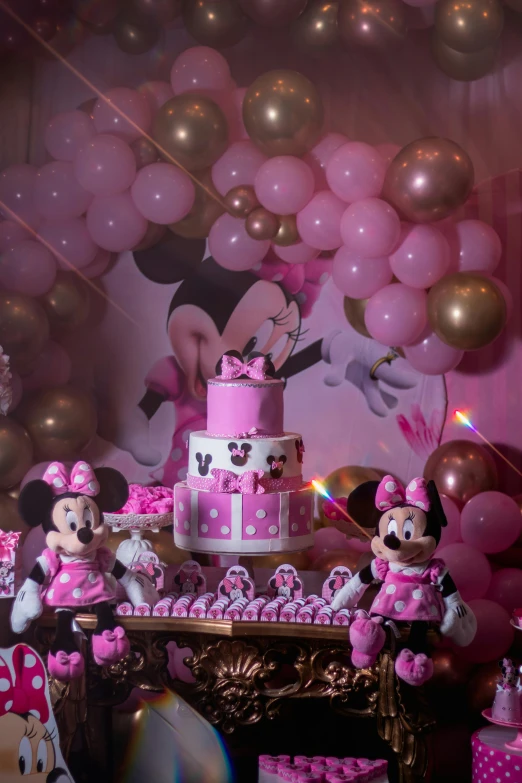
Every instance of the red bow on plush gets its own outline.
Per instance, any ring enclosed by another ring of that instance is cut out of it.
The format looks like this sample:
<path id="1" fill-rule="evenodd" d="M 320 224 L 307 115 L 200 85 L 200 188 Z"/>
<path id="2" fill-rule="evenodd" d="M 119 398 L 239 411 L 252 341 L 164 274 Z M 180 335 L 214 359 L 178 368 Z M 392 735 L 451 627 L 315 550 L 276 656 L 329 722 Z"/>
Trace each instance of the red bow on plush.
<path id="1" fill-rule="evenodd" d="M 289 575 L 278 573 L 275 578 L 276 587 L 288 586 L 290 589 L 294 589 L 294 576 L 291 574 Z"/>
<path id="2" fill-rule="evenodd" d="M 242 590 L 244 585 L 243 580 L 238 576 L 232 579 L 227 577 L 223 580 L 224 587 L 227 593 L 229 593 L 235 588 Z"/>
<path id="3" fill-rule="evenodd" d="M 223 493 L 262 494 L 266 490 L 261 486 L 260 481 L 264 474 L 263 470 L 257 470 L 247 471 L 240 475 L 236 475 L 234 472 L 222 469 L 212 469 L 211 473 L 214 478 L 214 481 L 210 489 L 215 492 Z"/>
<path id="4" fill-rule="evenodd" d="M 0 656 L 0 717 L 9 712 L 20 715 L 30 713 L 45 724 L 49 718 L 49 708 L 46 696 L 46 673 L 41 661 L 30 647 L 20 644 L 13 651 L 12 662 L 15 676 L 13 682 L 7 662 Z"/>
<path id="5" fill-rule="evenodd" d="M 246 375 L 249 378 L 256 380 L 266 380 L 266 358 L 263 356 L 256 357 L 246 363 L 244 363 L 236 357 L 224 354 L 221 360 L 221 374 L 219 378 L 229 380 L 238 378 L 242 375 Z"/>
<path id="6" fill-rule="evenodd" d="M 189 572 L 182 570 L 179 573 L 180 584 L 184 584 L 186 582 L 191 582 L 197 586 L 199 578 L 197 571 L 193 571 Z"/>

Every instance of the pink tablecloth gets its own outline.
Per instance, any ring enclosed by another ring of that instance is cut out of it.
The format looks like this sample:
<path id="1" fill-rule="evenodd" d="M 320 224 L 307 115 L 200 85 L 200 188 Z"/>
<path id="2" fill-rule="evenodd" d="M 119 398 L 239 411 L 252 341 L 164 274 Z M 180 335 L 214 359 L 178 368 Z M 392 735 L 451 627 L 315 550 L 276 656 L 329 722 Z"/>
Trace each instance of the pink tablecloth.
<path id="1" fill-rule="evenodd" d="M 472 738 L 472 783 L 522 783 L 522 752 L 508 751 L 504 749 L 505 742 L 513 741 L 517 730 L 498 726 L 489 726 L 475 732 Z"/>

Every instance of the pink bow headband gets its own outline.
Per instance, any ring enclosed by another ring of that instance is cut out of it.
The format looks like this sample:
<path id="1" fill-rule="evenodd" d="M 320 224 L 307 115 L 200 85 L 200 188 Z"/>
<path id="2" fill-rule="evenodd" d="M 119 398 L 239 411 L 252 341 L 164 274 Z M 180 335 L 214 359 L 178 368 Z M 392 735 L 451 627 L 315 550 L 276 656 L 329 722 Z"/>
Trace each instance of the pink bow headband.
<path id="1" fill-rule="evenodd" d="M 431 503 L 428 493 L 425 479 L 420 477 L 412 479 L 405 489 L 399 480 L 387 474 L 381 481 L 377 489 L 375 501 L 376 508 L 381 511 L 385 511 L 398 506 L 405 505 L 410 505 L 415 506 L 425 511 L 430 511 Z"/>
<path id="2" fill-rule="evenodd" d="M 76 463 L 69 474 L 67 469 L 62 462 L 54 462 L 49 465 L 43 477 L 43 481 L 47 483 L 51 488 L 54 495 L 58 496 L 68 492 L 73 492 L 94 497 L 100 492 L 100 486 L 93 469 L 90 465 L 82 461 Z"/>
<path id="3" fill-rule="evenodd" d="M 0 681 L 2 685 L 0 696 L 0 717 L 9 712 L 20 715 L 30 713 L 45 724 L 49 718 L 49 706 L 47 701 L 45 685 L 47 676 L 41 661 L 30 647 L 20 644 L 15 647 L 12 657 L 14 675 L 12 679 L 9 668 L 5 660 L 0 656 Z"/>

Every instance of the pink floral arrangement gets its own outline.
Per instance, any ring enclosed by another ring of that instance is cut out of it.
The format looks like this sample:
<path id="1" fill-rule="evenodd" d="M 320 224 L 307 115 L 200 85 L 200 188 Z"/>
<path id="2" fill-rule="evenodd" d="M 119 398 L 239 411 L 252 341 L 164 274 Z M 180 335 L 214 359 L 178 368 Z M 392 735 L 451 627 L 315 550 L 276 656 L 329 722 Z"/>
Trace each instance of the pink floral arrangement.
<path id="1" fill-rule="evenodd" d="M 173 491 L 163 486 L 150 487 L 137 484 L 129 484 L 129 497 L 123 508 L 115 513 L 122 514 L 164 514 L 173 512 Z"/>

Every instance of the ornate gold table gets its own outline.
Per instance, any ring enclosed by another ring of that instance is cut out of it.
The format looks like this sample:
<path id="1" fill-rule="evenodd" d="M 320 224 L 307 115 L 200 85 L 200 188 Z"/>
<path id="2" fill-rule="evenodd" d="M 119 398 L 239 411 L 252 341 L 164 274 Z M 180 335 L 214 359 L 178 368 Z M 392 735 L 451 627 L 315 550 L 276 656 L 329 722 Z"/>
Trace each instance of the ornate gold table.
<path id="1" fill-rule="evenodd" d="M 107 769 L 107 747 L 111 707 L 124 702 L 134 687 L 150 691 L 162 691 L 167 688 L 177 691 L 220 731 L 230 734 L 240 727 L 276 717 L 286 699 L 328 699 L 332 710 L 354 717 L 375 719 L 378 733 L 396 754 L 400 783 L 416 783 L 430 778 L 429 734 L 435 723 L 423 698 L 422 689 L 413 689 L 398 680 L 394 672 L 394 638 L 371 670 L 354 670 L 351 661 L 346 627 L 281 623 L 239 622 L 168 618 L 120 617 L 120 621 L 127 631 L 132 647 L 131 653 L 125 661 L 102 670 L 90 659 L 88 646 L 85 678 L 66 686 L 53 681 L 51 687 L 64 750 L 67 756 L 79 725 L 83 728 L 91 756 L 102 770 Z M 194 651 L 185 661 L 195 679 L 194 685 L 172 680 L 168 670 L 168 644 L 173 641 Z M 45 652 L 53 635 L 54 617 L 42 617 L 39 623 L 38 634 L 41 650 Z M 95 616 L 81 615 L 76 618 L 85 632 L 94 629 Z M 292 682 L 280 678 L 290 665 L 293 673 Z"/>

